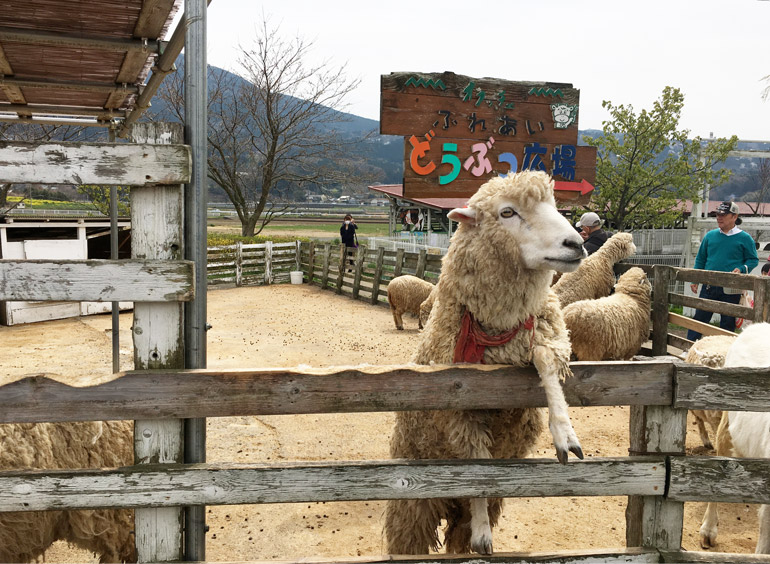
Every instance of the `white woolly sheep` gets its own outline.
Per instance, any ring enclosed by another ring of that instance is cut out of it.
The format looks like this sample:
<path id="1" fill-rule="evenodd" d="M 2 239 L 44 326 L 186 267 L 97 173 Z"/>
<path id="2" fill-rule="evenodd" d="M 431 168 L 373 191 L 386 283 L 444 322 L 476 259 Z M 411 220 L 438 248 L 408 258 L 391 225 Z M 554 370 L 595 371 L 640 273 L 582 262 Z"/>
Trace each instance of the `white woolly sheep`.
<path id="1" fill-rule="evenodd" d="M 595 252 L 586 258 L 576 271 L 563 274 L 553 286 L 554 291 L 558 297 L 562 308 L 578 300 L 596 299 L 608 296 L 611 292 L 616 279 L 613 269 L 615 263 L 631 256 L 637 251 L 630 233 L 617 233 L 611 237 Z"/>
<path id="2" fill-rule="evenodd" d="M 716 438 L 716 452 L 718 456 L 730 456 L 746 458 L 770 458 L 770 412 L 723 411 Z M 739 334 L 730 348 L 725 358 L 724 367 L 743 367 L 766 368 L 770 367 L 770 323 L 754 323 Z M 718 518 L 716 503 L 708 503 L 700 531 L 700 540 L 702 548 L 709 548 L 715 545 L 718 529 Z M 759 512 L 759 534 L 755 554 L 770 554 L 770 505 L 761 505 Z"/>
<path id="3" fill-rule="evenodd" d="M 392 279 L 387 286 L 387 295 L 395 325 L 398 330 L 403 330 L 402 314 L 410 313 L 418 317 L 418 328 L 423 330 L 423 324 L 430 312 L 430 307 L 427 308 L 427 315 L 421 314 L 421 306 L 429 296 L 434 288 L 434 284 L 411 275 L 402 275 Z"/>
<path id="4" fill-rule="evenodd" d="M 736 336 L 718 335 L 704 337 L 694 343 L 690 348 L 685 358 L 685 362 L 713 368 L 722 368 L 727 352 L 735 340 Z M 722 416 L 722 410 L 691 410 L 690 413 L 694 416 L 702 443 L 707 449 L 712 449 L 713 445 L 706 428 L 707 423 L 715 436 Z"/>
<path id="5" fill-rule="evenodd" d="M 615 286 L 615 291 L 612 295 L 593 300 L 581 300 L 570 304 L 563 308 L 564 321 L 569 330 L 572 350 L 579 361 L 624 360 L 629 359 L 638 352 L 642 344 L 648 339 L 650 330 L 650 300 L 651 286 L 643 270 L 637 267 L 633 267 L 621 275 Z"/>
<path id="6" fill-rule="evenodd" d="M 57 469 L 124 466 L 133 464 L 133 421 L 113 421 L 107 422 L 46 423 L 36 424 L 0 424 L 0 470 L 37 469 Z M 72 511 L 19 512 L 0 513 L 0 562 L 27 562 L 39 559 L 55 540 L 63 540 L 100 555 L 100 562 L 135 562 L 137 558 L 135 547 L 133 510 L 78 510 Z"/>
<path id="7" fill-rule="evenodd" d="M 443 262 L 433 309 L 414 358 L 416 364 L 474 362 L 523 366 L 533 364 L 538 371 L 549 407 L 549 425 L 559 461 L 565 464 L 570 451 L 582 459 L 583 453 L 570 421 L 560 381 L 571 375 L 569 339 L 557 298 L 549 288 L 553 270 L 573 271 L 586 255 L 579 235 L 555 207 L 552 179 L 546 173 L 529 171 L 488 181 L 471 197 L 466 208 L 452 210 L 448 217 L 460 223 Z M 393 458 L 420 459 L 521 458 L 531 453 L 544 425 L 541 408 L 525 408 L 510 410 L 398 412 L 390 447 Z M 492 552 L 492 530 L 502 510 L 502 499 L 462 499 L 391 500 L 387 503 L 385 525 L 388 551 L 393 554 L 425 554 L 440 545 L 437 529 L 445 518 L 444 542 L 447 552 L 462 553 L 472 550 L 486 555 Z"/>

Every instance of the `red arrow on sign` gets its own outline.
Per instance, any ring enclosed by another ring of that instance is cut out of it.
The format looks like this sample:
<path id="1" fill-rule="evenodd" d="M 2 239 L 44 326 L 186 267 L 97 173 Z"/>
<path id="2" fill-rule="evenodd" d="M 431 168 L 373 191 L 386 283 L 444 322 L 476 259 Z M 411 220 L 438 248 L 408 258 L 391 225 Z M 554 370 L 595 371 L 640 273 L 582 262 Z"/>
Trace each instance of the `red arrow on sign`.
<path id="1" fill-rule="evenodd" d="M 584 179 L 579 182 L 564 181 L 554 180 L 554 191 L 576 191 L 583 195 L 589 194 L 591 192 L 596 188 Z"/>

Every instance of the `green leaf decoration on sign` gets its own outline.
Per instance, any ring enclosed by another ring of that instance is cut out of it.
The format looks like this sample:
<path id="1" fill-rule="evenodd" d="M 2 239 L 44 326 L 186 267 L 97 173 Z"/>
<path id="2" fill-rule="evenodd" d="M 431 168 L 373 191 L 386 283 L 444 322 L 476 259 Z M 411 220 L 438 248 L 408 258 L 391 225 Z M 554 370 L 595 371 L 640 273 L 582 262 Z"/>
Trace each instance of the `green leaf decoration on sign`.
<path id="1" fill-rule="evenodd" d="M 556 97 L 563 98 L 563 94 L 561 90 L 557 89 L 538 87 L 532 87 L 529 92 L 530 95 L 543 96 L 551 96 Z"/>
<path id="2" fill-rule="evenodd" d="M 430 79 L 425 79 L 421 77 L 416 78 L 411 76 L 405 83 L 405 87 L 409 86 L 422 87 L 430 87 L 436 90 L 445 90 L 446 87 L 441 79 L 436 80 Z"/>

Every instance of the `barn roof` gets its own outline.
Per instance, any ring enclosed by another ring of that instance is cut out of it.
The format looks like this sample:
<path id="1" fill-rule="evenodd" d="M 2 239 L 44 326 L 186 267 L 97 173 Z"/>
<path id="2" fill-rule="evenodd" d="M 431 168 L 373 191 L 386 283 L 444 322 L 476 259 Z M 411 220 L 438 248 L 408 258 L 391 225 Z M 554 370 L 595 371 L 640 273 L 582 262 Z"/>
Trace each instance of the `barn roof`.
<path id="1" fill-rule="evenodd" d="M 143 109 L 138 101 L 151 68 L 166 46 L 164 38 L 180 4 L 181 0 L 4 0 L 0 14 L 0 120 L 15 122 L 66 123 L 83 122 L 87 125 L 107 125 L 113 120 L 126 119 L 132 112 Z"/>

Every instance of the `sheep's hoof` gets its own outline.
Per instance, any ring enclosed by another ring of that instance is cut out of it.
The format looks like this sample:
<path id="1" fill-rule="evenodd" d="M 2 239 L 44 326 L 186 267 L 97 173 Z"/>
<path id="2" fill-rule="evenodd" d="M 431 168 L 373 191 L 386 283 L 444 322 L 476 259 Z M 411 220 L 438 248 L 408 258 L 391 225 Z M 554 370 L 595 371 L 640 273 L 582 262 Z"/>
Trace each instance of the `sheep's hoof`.
<path id="1" fill-rule="evenodd" d="M 403 326 L 397 326 L 396 329 L 400 331 L 403 330 L 404 330 Z"/>
<path id="2" fill-rule="evenodd" d="M 700 533 L 700 546 L 704 549 L 710 549 L 716 547 L 716 539 L 717 533 L 716 529 L 711 530 L 707 530 L 705 523 L 701 528 Z"/>
<path id="3" fill-rule="evenodd" d="M 471 544 L 471 548 L 474 552 L 485 555 L 490 555 L 493 553 L 492 540 L 491 536 L 483 535 L 478 539 L 472 539 Z"/>
<path id="4" fill-rule="evenodd" d="M 568 452 L 573 452 L 578 458 L 582 460 L 584 456 L 582 449 L 579 445 L 574 445 L 569 447 L 569 450 L 562 448 L 557 448 L 557 455 L 558 461 L 562 464 L 567 464 L 568 460 Z"/>

